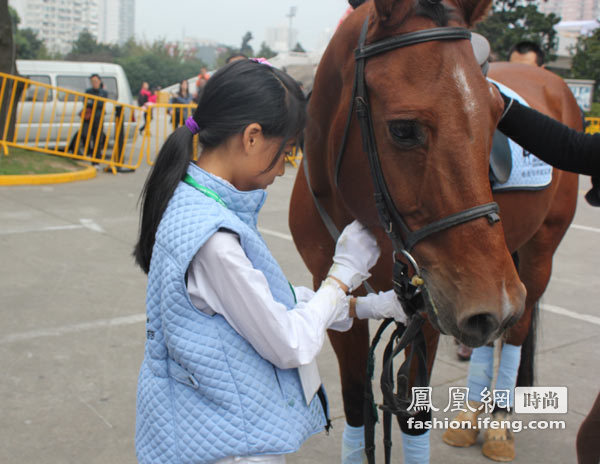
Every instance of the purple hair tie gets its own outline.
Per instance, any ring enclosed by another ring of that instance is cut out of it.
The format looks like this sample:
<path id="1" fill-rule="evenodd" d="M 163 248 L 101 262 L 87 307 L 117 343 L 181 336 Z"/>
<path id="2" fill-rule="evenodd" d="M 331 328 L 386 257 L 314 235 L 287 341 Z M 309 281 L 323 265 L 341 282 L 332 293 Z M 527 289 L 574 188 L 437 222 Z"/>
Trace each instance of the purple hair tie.
<path id="1" fill-rule="evenodd" d="M 185 123 L 186 127 L 190 130 L 192 134 L 197 134 L 200 130 L 200 128 L 196 121 L 194 120 L 192 116 L 190 116 L 186 119 Z"/>
<path id="2" fill-rule="evenodd" d="M 273 67 L 273 65 L 266 59 L 262 57 L 257 57 L 259 58 L 249 58 L 250 60 L 260 64 L 262 64 L 266 65 L 270 67 Z"/>

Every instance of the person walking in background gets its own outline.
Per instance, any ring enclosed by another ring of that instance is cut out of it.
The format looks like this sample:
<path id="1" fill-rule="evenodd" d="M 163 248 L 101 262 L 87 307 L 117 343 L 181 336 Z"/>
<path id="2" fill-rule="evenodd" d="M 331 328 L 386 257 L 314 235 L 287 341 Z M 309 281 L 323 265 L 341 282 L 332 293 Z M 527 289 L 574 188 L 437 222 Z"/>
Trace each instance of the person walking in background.
<path id="1" fill-rule="evenodd" d="M 189 90 L 189 86 L 188 81 L 185 79 L 180 82 L 178 91 L 170 98 L 170 103 L 175 104 L 189 104 L 192 100 Z M 171 123 L 174 128 L 183 125 L 185 120 L 192 111 L 186 108 L 175 108 L 170 110 L 171 118 Z"/>
<path id="2" fill-rule="evenodd" d="M 82 122 L 79 131 L 75 133 L 69 144 L 68 151 L 75 154 L 76 144 L 78 154 L 88 155 L 86 153 L 93 153 L 96 145 L 96 141 L 98 141 L 96 153 L 94 157 L 103 159 L 106 136 L 101 125 L 100 125 L 103 118 L 105 102 L 101 100 L 91 99 L 87 99 L 87 103 L 80 114 Z M 101 79 L 98 74 L 92 74 L 89 79 L 91 86 L 84 93 L 108 99 L 108 94 L 104 87 Z M 79 143 L 76 142 L 79 137 Z"/>
<path id="3" fill-rule="evenodd" d="M 195 86 L 196 88 L 196 92 L 194 100 L 197 104 L 200 100 L 204 87 L 209 79 L 211 75 L 207 72 L 207 68 L 203 66 L 197 78 Z"/>
<path id="4" fill-rule="evenodd" d="M 144 124 L 140 127 L 139 132 L 142 134 L 151 117 L 151 106 L 156 103 L 157 97 L 156 88 L 150 88 L 148 82 L 143 82 L 138 98 L 138 104 L 143 108 L 144 112 Z"/>
<path id="5" fill-rule="evenodd" d="M 138 102 L 138 106 L 142 107 L 148 100 L 148 99 L 151 95 L 149 83 L 146 81 L 144 81 L 139 92 L 137 102 Z"/>

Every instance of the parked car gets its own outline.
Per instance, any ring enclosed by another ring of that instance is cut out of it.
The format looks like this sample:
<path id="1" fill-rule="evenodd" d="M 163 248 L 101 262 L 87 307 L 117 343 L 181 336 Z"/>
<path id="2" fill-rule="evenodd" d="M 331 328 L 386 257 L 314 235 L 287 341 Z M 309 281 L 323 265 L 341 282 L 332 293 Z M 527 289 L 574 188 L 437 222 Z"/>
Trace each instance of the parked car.
<path id="1" fill-rule="evenodd" d="M 34 81 L 56 87 L 82 92 L 91 86 L 89 78 L 94 72 L 100 76 L 110 99 L 123 104 L 109 102 L 104 105 L 104 133 L 110 134 L 109 143 L 114 144 L 115 128 L 115 121 L 122 112 L 124 124 L 122 130 L 129 138 L 133 137 L 135 130 L 135 115 L 132 108 L 133 100 L 127 77 L 121 66 L 111 63 L 28 60 L 17 60 L 17 69 L 20 75 Z M 38 147 L 49 143 L 51 147 L 57 146 L 64 147 L 80 127 L 83 104 L 83 98 L 75 99 L 75 95 L 42 86 L 33 85 L 28 87 L 25 97 L 19 105 L 17 111 L 17 142 L 31 143 L 38 139 Z"/>

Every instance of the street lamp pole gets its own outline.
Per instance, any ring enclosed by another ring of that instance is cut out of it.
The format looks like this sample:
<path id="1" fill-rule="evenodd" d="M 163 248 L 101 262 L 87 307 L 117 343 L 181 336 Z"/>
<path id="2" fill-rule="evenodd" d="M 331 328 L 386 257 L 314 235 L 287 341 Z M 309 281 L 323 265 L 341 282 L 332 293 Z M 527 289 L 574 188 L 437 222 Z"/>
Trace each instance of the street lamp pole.
<path id="1" fill-rule="evenodd" d="M 289 19 L 288 38 L 288 49 L 290 52 L 293 48 L 292 31 L 292 21 L 296 14 L 297 9 L 295 6 L 291 6 L 290 9 L 289 13 L 286 15 Z"/>

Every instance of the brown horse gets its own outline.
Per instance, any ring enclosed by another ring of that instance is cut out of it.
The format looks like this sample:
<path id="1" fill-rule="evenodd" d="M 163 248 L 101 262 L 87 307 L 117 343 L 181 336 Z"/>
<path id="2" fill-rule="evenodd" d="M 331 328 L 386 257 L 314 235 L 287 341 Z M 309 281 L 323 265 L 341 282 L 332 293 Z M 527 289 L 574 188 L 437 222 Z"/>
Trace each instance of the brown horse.
<path id="1" fill-rule="evenodd" d="M 502 112 L 502 101 L 495 87 L 483 77 L 468 40 L 434 40 L 387 51 L 367 59 L 364 72 L 374 134 L 381 170 L 395 207 L 412 231 L 458 212 L 494 201 L 500 206 L 501 223 L 491 224 L 483 216 L 433 234 L 416 244 L 411 252 L 421 269 L 428 320 L 423 329 L 427 343 L 427 366 L 431 373 L 439 336 L 439 329 L 474 347 L 490 342 L 507 330 L 507 343 L 521 345 L 527 336 L 534 307 L 544 291 L 550 277 L 552 257 L 574 214 L 577 194 L 577 176 L 555 170 L 550 187 L 539 191 L 514 191 L 492 195 L 489 179 L 489 156 L 494 130 Z M 310 187 L 339 230 L 356 218 L 369 227 L 378 239 L 382 253 L 369 281 L 376 290 L 389 290 L 392 286 L 392 245 L 380 223 L 373 198 L 374 191 L 356 114 L 350 120 L 347 140 L 336 180 L 336 166 L 353 93 L 356 48 L 362 26 L 368 16 L 367 44 L 421 30 L 447 26 L 471 27 L 490 8 L 491 0 L 447 0 L 443 3 L 418 0 L 374 0 L 356 9 L 338 28 L 321 60 L 314 83 L 305 138 L 305 161 L 309 167 Z M 580 128 L 581 120 L 576 102 L 562 80 L 546 70 L 520 65 L 496 64 L 489 75 L 520 93 L 532 106 L 574 128 Z M 289 221 L 296 245 L 317 286 L 327 275 L 335 245 L 314 204 L 304 172 L 300 169 L 293 188 Z M 339 362 L 346 421 L 352 426 L 364 425 L 362 407 L 369 336 L 367 321 L 356 320 L 348 333 L 328 333 Z M 518 275 L 510 254 L 517 251 L 520 262 Z"/>

